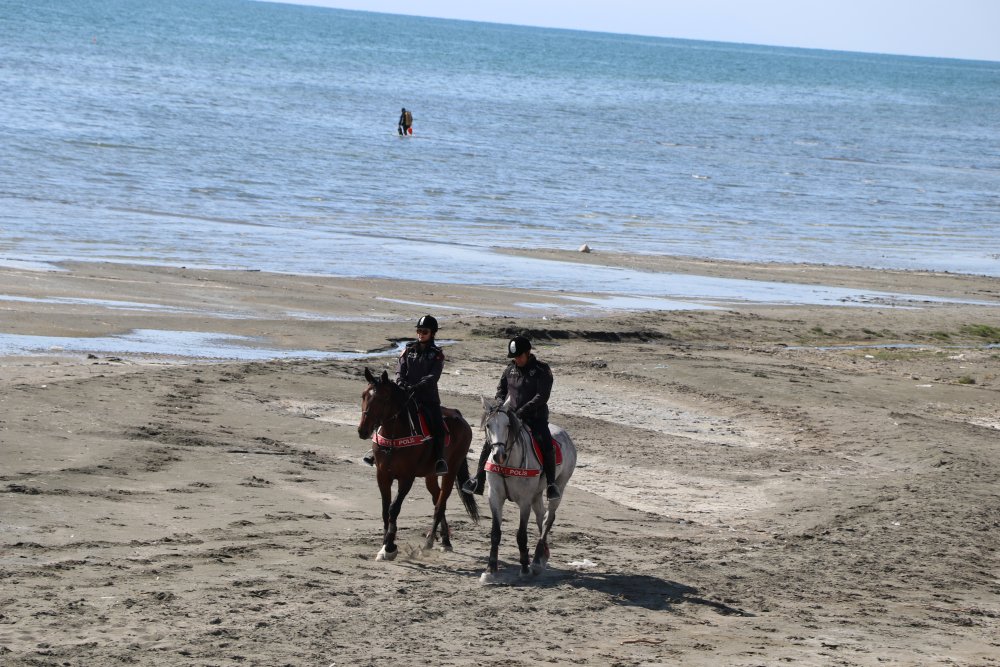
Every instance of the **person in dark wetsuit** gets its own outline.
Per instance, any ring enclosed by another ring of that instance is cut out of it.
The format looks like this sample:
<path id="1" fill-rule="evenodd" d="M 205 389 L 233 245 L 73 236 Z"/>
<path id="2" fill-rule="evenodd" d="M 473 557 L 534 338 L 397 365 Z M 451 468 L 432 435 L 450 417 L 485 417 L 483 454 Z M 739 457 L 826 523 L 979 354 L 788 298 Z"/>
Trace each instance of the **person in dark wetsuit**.
<path id="1" fill-rule="evenodd" d="M 398 123 L 398 132 L 401 136 L 412 135 L 412 113 L 408 111 L 404 108 L 401 109 L 401 114 Z"/>
<path id="2" fill-rule="evenodd" d="M 519 336 L 509 340 L 507 357 L 512 359 L 502 373 L 495 397 L 499 401 L 509 400 L 509 406 L 532 432 L 542 451 L 543 459 L 542 463 L 547 486 L 546 493 L 548 499 L 558 498 L 561 494 L 555 483 L 555 453 L 548 421 L 548 401 L 553 383 L 553 376 L 550 367 L 530 353 L 532 343 L 526 338 Z M 482 494 L 485 478 L 485 464 L 490 452 L 490 444 L 485 442 L 480 458 L 476 476 L 472 477 L 462 487 L 462 492 Z"/>
<path id="3" fill-rule="evenodd" d="M 407 344 L 397 360 L 396 382 L 401 388 L 410 393 L 426 421 L 431 434 L 429 438 L 433 446 L 433 455 L 435 462 L 435 474 L 444 476 L 449 470 L 444 458 L 445 430 L 437 384 L 443 371 L 444 354 L 441 348 L 436 345 L 434 337 L 438 329 L 437 319 L 430 315 L 425 315 L 418 320 L 416 327 L 417 339 Z M 374 465 L 374 449 L 365 455 L 364 461 L 370 465 Z"/>

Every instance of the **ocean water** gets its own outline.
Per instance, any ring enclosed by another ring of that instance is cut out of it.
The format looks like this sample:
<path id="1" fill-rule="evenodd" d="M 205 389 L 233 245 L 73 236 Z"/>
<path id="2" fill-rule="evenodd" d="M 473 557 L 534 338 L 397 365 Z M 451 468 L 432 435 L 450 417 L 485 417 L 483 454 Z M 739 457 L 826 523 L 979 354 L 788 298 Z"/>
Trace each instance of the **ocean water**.
<path id="1" fill-rule="evenodd" d="M 789 49 L 437 20 L 237 0 L 0 0 L 0 261 L 105 260 L 588 290 L 669 297 L 669 279 L 550 262 L 516 260 L 489 250 L 495 247 L 577 248 L 760 261 L 786 261 L 955 271 L 1000 276 L 1000 63 Z M 402 105 L 414 112 L 414 136 L 399 138 L 396 123 Z"/>

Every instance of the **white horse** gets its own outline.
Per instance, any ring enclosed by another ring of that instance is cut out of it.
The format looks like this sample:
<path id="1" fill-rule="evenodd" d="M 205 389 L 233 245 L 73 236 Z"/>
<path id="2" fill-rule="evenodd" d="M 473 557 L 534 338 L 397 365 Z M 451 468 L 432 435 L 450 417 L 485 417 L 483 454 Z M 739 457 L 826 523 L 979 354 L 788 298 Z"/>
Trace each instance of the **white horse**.
<path id="1" fill-rule="evenodd" d="M 504 502 L 510 500 L 518 505 L 520 512 L 517 540 L 520 554 L 521 576 L 540 573 L 545 568 L 549 555 L 547 541 L 562 497 L 550 500 L 543 519 L 545 480 L 541 463 L 532 446 L 530 433 L 513 412 L 504 405 L 482 398 L 484 412 L 481 424 L 492 448 L 486 466 L 489 489 L 489 500 L 492 516 L 491 546 L 488 569 L 480 578 L 481 583 L 488 584 L 498 582 L 498 553 Z M 557 465 L 555 482 L 562 495 L 576 466 L 576 449 L 568 434 L 562 428 L 549 424 L 554 441 L 561 447 L 561 462 Z M 529 570 L 527 523 L 533 509 L 540 534 Z"/>

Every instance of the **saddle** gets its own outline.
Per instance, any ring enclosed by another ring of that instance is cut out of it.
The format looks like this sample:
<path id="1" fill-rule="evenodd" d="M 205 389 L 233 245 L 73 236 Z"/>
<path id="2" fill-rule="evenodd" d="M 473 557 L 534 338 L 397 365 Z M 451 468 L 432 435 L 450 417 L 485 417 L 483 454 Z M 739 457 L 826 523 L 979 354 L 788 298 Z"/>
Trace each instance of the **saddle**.
<path id="1" fill-rule="evenodd" d="M 530 478 L 540 476 L 543 471 L 539 469 L 515 468 L 497 464 L 491 461 L 487 461 L 484 466 L 484 470 L 498 473 L 504 477 Z M 534 436 L 529 429 L 525 428 L 528 433 L 531 445 L 539 463 L 543 462 L 543 457 L 541 448 Z M 554 438 L 552 439 L 555 456 L 555 461 L 557 466 L 562 463 L 562 448 L 559 442 Z"/>
<path id="2" fill-rule="evenodd" d="M 531 430 L 526 428 L 529 434 L 531 440 L 531 444 L 538 461 L 543 461 L 543 456 L 540 444 L 539 444 Z M 555 462 L 558 467 L 562 462 L 562 448 L 560 443 L 553 436 L 552 440 L 555 456 Z"/>
<path id="3" fill-rule="evenodd" d="M 411 425 L 411 429 L 414 433 L 429 437 L 431 434 L 425 416 L 415 405 L 411 405 L 409 409 L 409 416 Z M 462 415 L 458 409 L 441 406 L 443 421 L 445 431 L 446 445 L 450 438 L 450 431 L 447 419 L 461 419 Z"/>
<path id="4" fill-rule="evenodd" d="M 390 439 L 380 435 L 381 427 L 373 433 L 372 440 L 381 448 L 398 448 L 422 445 L 431 435 L 429 427 L 423 414 L 415 405 L 411 405 L 408 411 L 409 422 L 411 426 L 411 435 L 403 437 Z M 460 410 L 442 407 L 442 414 L 444 418 L 445 435 L 444 444 L 446 449 L 450 444 L 450 430 L 446 421 L 450 418 L 461 418 Z"/>

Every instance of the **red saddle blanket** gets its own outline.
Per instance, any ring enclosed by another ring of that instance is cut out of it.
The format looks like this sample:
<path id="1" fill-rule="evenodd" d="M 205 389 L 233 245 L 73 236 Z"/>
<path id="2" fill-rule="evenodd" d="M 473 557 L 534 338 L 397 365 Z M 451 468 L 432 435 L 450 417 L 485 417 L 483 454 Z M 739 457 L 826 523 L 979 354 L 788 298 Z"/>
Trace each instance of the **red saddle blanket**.
<path id="1" fill-rule="evenodd" d="M 555 453 L 555 462 L 558 467 L 562 462 L 562 452 L 560 443 L 553 437 L 552 441 Z M 543 457 L 541 447 L 532 433 L 531 435 L 532 445 L 538 461 L 542 463 Z"/>
<path id="2" fill-rule="evenodd" d="M 373 442 L 382 447 L 391 448 L 396 448 L 414 446 L 422 444 L 426 438 L 431 435 L 429 427 L 423 414 L 419 412 L 417 414 L 419 432 L 407 436 L 396 438 L 387 438 L 380 434 L 380 428 L 376 430 L 372 437 Z M 461 416 L 457 410 L 446 408 L 442 408 L 443 416 L 448 417 Z M 450 444 L 450 432 L 448 428 L 447 421 L 445 421 L 445 447 L 447 448 Z"/>
<path id="3" fill-rule="evenodd" d="M 504 466 L 488 461 L 485 465 L 485 470 L 498 473 L 504 476 L 513 477 L 534 477 L 539 476 L 543 471 L 539 469 L 533 469 L 515 468 Z M 562 463 L 562 453 L 560 444 L 554 437 L 552 440 L 555 452 L 555 460 L 557 466 Z M 532 433 L 531 438 L 531 443 L 538 461 L 541 462 L 543 459 L 540 446 Z"/>

